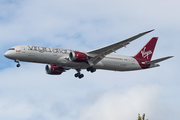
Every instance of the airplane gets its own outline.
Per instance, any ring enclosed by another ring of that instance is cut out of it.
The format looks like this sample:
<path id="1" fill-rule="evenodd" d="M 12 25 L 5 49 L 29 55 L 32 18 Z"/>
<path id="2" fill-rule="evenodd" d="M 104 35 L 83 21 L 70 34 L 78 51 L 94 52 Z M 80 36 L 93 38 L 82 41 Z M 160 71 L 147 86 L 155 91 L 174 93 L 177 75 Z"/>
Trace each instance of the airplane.
<path id="1" fill-rule="evenodd" d="M 115 52 L 119 49 L 126 46 L 127 45 L 131 42 L 144 35 L 153 31 L 155 30 L 149 30 L 151 31 L 144 32 L 129 38 L 102 48 L 87 52 L 73 50 L 58 48 L 43 47 L 26 45 L 18 46 L 10 48 L 7 52 L 5 52 L 4 56 L 15 61 L 17 63 L 17 67 L 20 67 L 20 61 L 46 64 L 45 69 L 46 73 L 50 75 L 59 75 L 66 71 L 67 70 L 71 69 L 75 69 L 77 72 L 74 76 L 80 79 L 84 77 L 84 75 L 80 73 L 82 69 L 86 69 L 87 71 L 92 73 L 96 71 L 96 69 L 110 70 L 115 71 L 126 71 L 139 70 L 157 67 L 160 65 L 157 63 L 173 57 L 173 56 L 164 57 L 159 59 L 153 60 L 151 62 L 151 60 L 158 37 L 154 37 L 134 56 L 124 56 L 112 54 L 111 53 Z"/>

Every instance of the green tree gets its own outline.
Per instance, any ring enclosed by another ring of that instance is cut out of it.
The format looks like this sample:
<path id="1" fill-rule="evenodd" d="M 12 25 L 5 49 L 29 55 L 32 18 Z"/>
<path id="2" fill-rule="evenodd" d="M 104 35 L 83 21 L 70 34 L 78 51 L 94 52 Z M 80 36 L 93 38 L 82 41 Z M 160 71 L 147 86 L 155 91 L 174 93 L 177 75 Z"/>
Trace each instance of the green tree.
<path id="1" fill-rule="evenodd" d="M 141 118 L 140 114 L 138 114 L 138 120 L 145 120 L 145 113 L 144 113 Z M 146 120 L 148 120 L 147 118 Z"/>

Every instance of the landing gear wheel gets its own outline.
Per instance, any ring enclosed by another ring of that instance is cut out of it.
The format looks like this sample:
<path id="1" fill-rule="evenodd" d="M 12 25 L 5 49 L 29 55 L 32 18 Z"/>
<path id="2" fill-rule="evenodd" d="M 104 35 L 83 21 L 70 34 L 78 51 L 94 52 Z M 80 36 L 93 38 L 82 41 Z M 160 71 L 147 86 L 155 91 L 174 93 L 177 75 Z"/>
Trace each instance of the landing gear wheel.
<path id="1" fill-rule="evenodd" d="M 93 68 L 91 69 L 91 73 L 95 72 L 96 70 L 97 69 Z"/>
<path id="2" fill-rule="evenodd" d="M 78 73 L 77 73 L 73 76 L 78 77 L 81 75 Z"/>
<path id="3" fill-rule="evenodd" d="M 90 67 L 89 66 L 86 70 L 89 72 L 90 71 L 92 73 L 96 71 L 96 68 Z"/>
<path id="4" fill-rule="evenodd" d="M 20 67 L 20 64 L 15 65 L 18 67 Z"/>
<path id="5" fill-rule="evenodd" d="M 81 73 L 79 76 L 80 79 L 84 77 L 83 73 L 82 75 Z"/>
<path id="6" fill-rule="evenodd" d="M 90 66 L 89 68 L 87 68 L 88 73 L 91 69 Z"/>
<path id="7" fill-rule="evenodd" d="M 85 75 L 80 73 L 81 69 L 76 69 L 77 73 L 74 75 L 77 79 L 77 77 L 80 79 L 84 77 L 84 76 Z"/>

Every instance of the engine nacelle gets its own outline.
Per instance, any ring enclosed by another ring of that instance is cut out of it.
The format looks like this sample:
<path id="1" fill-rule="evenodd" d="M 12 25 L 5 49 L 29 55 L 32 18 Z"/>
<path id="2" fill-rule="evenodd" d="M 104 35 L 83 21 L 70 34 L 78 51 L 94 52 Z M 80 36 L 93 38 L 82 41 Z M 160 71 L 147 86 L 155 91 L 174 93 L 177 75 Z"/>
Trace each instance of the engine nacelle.
<path id="1" fill-rule="evenodd" d="M 70 52 L 69 57 L 70 61 L 73 62 L 86 62 L 88 58 L 88 57 L 85 53 L 73 51 L 74 52 Z"/>
<path id="2" fill-rule="evenodd" d="M 46 65 L 45 69 L 47 74 L 54 75 L 59 75 L 63 72 L 63 68 L 59 66 L 50 65 Z"/>

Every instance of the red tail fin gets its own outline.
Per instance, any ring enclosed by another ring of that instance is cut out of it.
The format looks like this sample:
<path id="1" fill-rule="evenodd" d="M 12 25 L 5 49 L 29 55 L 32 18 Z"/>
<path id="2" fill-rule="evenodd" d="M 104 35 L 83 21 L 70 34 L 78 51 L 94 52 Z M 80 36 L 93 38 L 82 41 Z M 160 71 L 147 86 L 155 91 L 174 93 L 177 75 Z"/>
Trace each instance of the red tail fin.
<path id="1" fill-rule="evenodd" d="M 152 57 L 156 43 L 158 39 L 158 37 L 154 37 L 139 51 L 141 52 L 136 53 L 138 54 L 133 57 L 137 60 L 140 60 L 141 62 L 150 61 Z"/>

